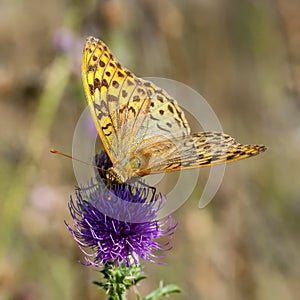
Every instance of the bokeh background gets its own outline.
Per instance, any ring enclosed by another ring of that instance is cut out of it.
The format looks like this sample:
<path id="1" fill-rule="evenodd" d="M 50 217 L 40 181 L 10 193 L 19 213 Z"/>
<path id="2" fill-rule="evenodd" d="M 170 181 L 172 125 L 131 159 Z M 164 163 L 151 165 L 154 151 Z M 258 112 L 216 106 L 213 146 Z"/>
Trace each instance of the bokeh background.
<path id="1" fill-rule="evenodd" d="M 244 143 L 262 143 L 268 146 L 268 151 L 261 156 L 228 165 L 223 183 L 214 200 L 205 209 L 196 209 L 199 196 L 197 192 L 173 215 L 180 224 L 174 240 L 174 248 L 165 259 L 166 265 L 145 264 L 145 272 L 150 277 L 138 287 L 143 296 L 156 287 L 160 280 L 181 286 L 184 293 L 172 296 L 172 299 L 230 300 L 235 299 L 299 299 L 300 295 L 300 220 L 300 158 L 300 4 L 299 0 L 127 0 L 79 1 L 1 0 L 0 5 L 0 189 L 0 299 L 18 299 L 22 300 L 49 299 L 105 299 L 105 295 L 90 283 L 101 276 L 92 269 L 76 263 L 82 256 L 63 222 L 70 219 L 67 204 L 76 184 L 71 161 L 48 153 L 52 147 L 71 154 L 73 132 L 77 121 L 86 104 L 80 77 L 81 52 L 85 38 L 90 35 L 102 38 L 122 63 L 140 77 L 153 76 L 171 78 L 191 86 L 206 98 L 218 116 L 225 131 Z"/>

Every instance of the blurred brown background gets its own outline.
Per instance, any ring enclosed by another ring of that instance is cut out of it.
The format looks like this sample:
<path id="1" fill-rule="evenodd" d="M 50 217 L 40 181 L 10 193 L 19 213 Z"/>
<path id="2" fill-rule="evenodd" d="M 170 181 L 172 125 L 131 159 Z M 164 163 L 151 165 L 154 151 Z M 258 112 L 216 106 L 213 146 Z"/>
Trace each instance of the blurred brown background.
<path id="1" fill-rule="evenodd" d="M 176 212 L 175 217 L 180 223 L 174 241 L 174 249 L 168 253 L 165 266 L 146 264 L 145 271 L 150 277 L 138 287 L 143 296 L 157 286 L 160 280 L 182 286 L 182 295 L 173 295 L 172 299 L 230 300 L 235 299 L 299 299 L 300 259 L 299 217 L 300 213 L 299 171 L 300 129 L 300 2 L 296 0 L 185 0 L 138 0 L 74 1 L 2 0 L 0 4 L 0 157 L 0 299 L 66 299 L 106 299 L 91 282 L 99 278 L 99 274 L 76 263 L 81 254 L 62 221 L 70 220 L 67 203 L 76 183 L 71 161 L 50 154 L 48 149 L 55 148 L 71 154 L 73 130 L 80 115 L 86 104 L 80 77 L 81 52 L 85 38 L 90 34 L 103 39 L 122 63 L 140 77 L 153 76 L 171 78 L 191 86 L 206 98 L 218 116 L 225 131 L 244 143 L 262 143 L 268 145 L 269 151 L 258 157 L 228 165 L 223 183 L 212 203 L 204 209 L 197 209 L 198 194 Z"/>

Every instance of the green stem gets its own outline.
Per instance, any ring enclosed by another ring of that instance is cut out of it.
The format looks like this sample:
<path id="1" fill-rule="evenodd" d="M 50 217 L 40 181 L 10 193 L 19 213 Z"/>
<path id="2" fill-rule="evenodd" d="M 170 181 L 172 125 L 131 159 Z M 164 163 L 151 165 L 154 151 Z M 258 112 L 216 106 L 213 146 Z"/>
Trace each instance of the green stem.
<path id="1" fill-rule="evenodd" d="M 104 279 L 100 282 L 93 282 L 97 285 L 106 291 L 109 296 L 109 300 L 127 300 L 126 293 L 128 289 L 136 284 L 143 279 L 147 277 L 141 274 L 140 266 L 136 266 L 133 262 L 130 267 L 122 266 L 115 266 L 111 264 L 104 266 L 100 272 L 104 275 Z"/>

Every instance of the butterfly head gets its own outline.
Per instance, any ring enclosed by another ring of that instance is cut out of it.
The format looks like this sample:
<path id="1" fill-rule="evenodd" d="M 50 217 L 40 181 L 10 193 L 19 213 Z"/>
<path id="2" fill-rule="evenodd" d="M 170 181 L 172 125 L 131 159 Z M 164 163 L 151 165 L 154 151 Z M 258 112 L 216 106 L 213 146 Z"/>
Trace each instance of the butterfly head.
<path id="1" fill-rule="evenodd" d="M 138 172 L 137 172 L 141 166 L 141 162 L 139 158 L 135 157 L 130 159 L 125 159 L 119 163 L 115 164 L 107 170 L 107 178 L 115 181 L 120 184 L 124 183 L 128 180 L 133 177 L 136 177 Z"/>

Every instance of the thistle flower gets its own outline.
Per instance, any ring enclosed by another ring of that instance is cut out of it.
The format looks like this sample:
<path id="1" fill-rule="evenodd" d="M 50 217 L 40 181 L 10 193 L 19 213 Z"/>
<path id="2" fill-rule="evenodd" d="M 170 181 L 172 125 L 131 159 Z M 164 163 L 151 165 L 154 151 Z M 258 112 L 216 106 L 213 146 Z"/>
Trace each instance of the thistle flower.
<path id="1" fill-rule="evenodd" d="M 92 180 L 90 186 L 85 188 L 81 187 L 76 193 L 76 199 L 71 198 L 69 204 L 69 209 L 74 221 L 74 230 L 70 225 L 66 224 L 69 230 L 85 255 L 85 265 L 91 265 L 97 267 L 110 264 L 121 266 L 124 262 L 126 266 L 130 266 L 132 259 L 137 266 L 140 259 L 148 260 L 152 262 L 159 263 L 158 259 L 166 255 L 157 256 L 157 251 L 165 251 L 171 249 L 170 243 L 177 226 L 170 216 L 162 220 L 157 220 L 157 214 L 163 206 L 165 202 L 165 197 L 160 194 L 156 194 L 154 190 L 142 184 L 136 182 L 134 186 L 123 184 L 108 184 L 101 180 L 97 180 L 95 184 Z M 104 152 L 98 160 L 102 165 L 102 172 L 100 169 L 100 177 L 110 165 L 109 160 Z M 164 242 L 158 241 L 158 239 L 164 238 Z"/>

